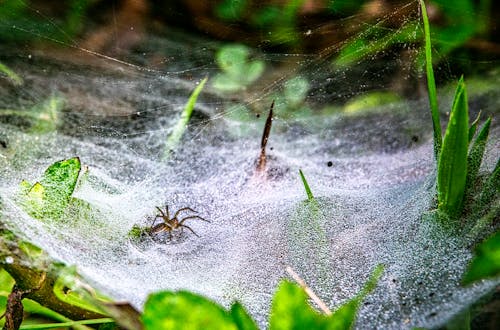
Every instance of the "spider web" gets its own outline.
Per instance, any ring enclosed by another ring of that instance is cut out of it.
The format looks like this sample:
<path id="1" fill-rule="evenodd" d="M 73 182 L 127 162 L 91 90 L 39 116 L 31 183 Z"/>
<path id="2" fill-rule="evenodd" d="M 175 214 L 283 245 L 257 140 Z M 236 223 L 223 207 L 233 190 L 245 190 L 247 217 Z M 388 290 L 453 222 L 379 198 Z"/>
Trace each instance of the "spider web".
<path id="1" fill-rule="evenodd" d="M 357 321 L 357 328 L 390 328 L 437 327 L 499 284 L 491 280 L 462 289 L 458 283 L 472 254 L 460 239 L 423 220 L 421 215 L 431 207 L 434 190 L 434 162 L 432 154 L 432 129 L 423 82 L 410 63 L 422 53 L 417 42 L 410 42 L 354 60 L 354 66 L 333 65 L 333 55 L 356 37 L 331 44 L 319 53 L 273 53 L 252 49 L 252 59 L 265 62 L 266 72 L 260 80 L 235 93 L 222 93 L 210 83 L 220 70 L 214 58 L 223 43 L 173 30 L 162 35 L 148 34 L 134 50 L 119 57 L 98 53 L 78 46 L 78 40 L 62 41 L 38 30 L 17 26 L 11 29 L 57 41 L 73 49 L 13 48 L 1 45 L 1 60 L 22 77 L 25 83 L 19 88 L 5 82 L 0 85 L 0 108 L 28 110 L 55 97 L 65 100 L 57 130 L 42 134 L 29 133 L 30 123 L 20 116 L 5 116 L 0 125 L 0 138 L 7 146 L 0 151 L 2 222 L 64 263 L 75 266 L 90 283 L 115 299 L 125 299 L 140 308 L 150 291 L 186 289 L 206 295 L 225 305 L 239 299 L 262 326 L 266 325 L 272 295 L 279 280 L 286 277 L 285 267 L 290 264 L 332 309 L 356 294 L 376 264 L 384 263 L 387 268 L 375 292 L 367 298 Z M 14 200 L 21 180 L 36 181 L 51 162 L 78 155 L 89 170 L 89 177 L 74 196 L 90 203 L 96 211 L 87 219 L 69 216 L 65 221 L 41 223 L 24 212 Z M 156 208 L 168 204 L 172 211 L 189 205 L 212 223 L 193 220 L 188 223 L 201 238 L 186 232 L 174 235 L 174 240 L 131 242 L 126 236 L 134 224 L 149 225 Z M 343 27 L 361 31 L 383 27 L 396 34 L 419 15 L 414 1 L 383 16 L 379 21 L 368 23 L 356 15 L 341 22 Z M 167 160 L 162 161 L 165 143 L 195 85 L 204 77 L 210 77 L 179 146 Z M 278 100 L 268 147 L 268 181 L 255 180 L 254 171 L 267 110 L 273 99 Z M 471 101 L 471 117 L 480 111 L 491 114 L 498 112 L 498 92 L 482 90 Z M 309 82 L 306 97 L 293 108 L 284 96 L 289 80 L 299 76 Z M 491 171 L 498 156 L 498 129 L 493 127 L 484 168 Z M 315 211 L 308 206 L 297 169 L 303 169 L 319 206 Z M 374 105 L 362 97 L 374 91 L 392 92 L 390 102 Z M 453 87 L 442 90 L 441 108 L 450 108 Z M 386 27 L 386 23 L 397 17 L 404 20 L 399 27 Z M 453 78 L 445 64 L 437 70 L 442 76 Z M 313 36 L 328 27 L 323 25 L 310 29 Z M 415 24 L 415 39 L 422 26 Z M 48 25 L 58 24 L 44 15 Z M 496 62 L 480 64 L 495 67 Z M 493 70 L 490 79 L 498 79 Z"/>

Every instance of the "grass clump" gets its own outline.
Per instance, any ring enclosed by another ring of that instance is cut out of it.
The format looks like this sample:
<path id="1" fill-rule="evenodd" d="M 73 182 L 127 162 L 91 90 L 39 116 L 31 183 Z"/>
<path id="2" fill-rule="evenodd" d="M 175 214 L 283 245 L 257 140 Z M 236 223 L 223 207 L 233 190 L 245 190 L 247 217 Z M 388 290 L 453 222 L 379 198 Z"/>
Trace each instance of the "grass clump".
<path id="1" fill-rule="evenodd" d="M 487 120 L 474 140 L 480 116 L 469 126 L 468 102 L 465 82 L 462 76 L 458 82 L 448 124 L 443 139 L 441 135 L 441 127 L 437 102 L 437 96 L 432 65 L 430 30 L 425 4 L 420 0 L 424 25 L 426 65 L 429 98 L 434 131 L 434 152 L 437 162 L 437 189 L 438 209 L 444 217 L 446 223 L 458 228 L 459 218 L 480 218 L 483 211 L 491 206 L 495 199 L 499 199 L 496 192 L 490 188 L 495 185 L 494 179 L 496 170 L 492 173 L 492 179 L 484 181 L 479 178 L 479 170 L 485 150 L 491 123 L 491 117 Z M 481 218 L 476 222 L 481 223 Z"/>
<path id="2" fill-rule="evenodd" d="M 488 118 L 474 140 L 480 117 L 480 113 L 469 128 L 468 102 L 465 83 L 462 76 L 458 83 L 445 135 L 441 146 L 441 138 L 439 116 L 434 78 L 432 66 L 429 25 L 424 2 L 420 0 L 424 25 L 426 44 L 426 63 L 430 103 L 434 129 L 434 141 L 435 155 L 438 162 L 437 175 L 438 212 L 445 215 L 437 217 L 445 220 L 445 225 L 450 225 L 466 234 L 465 238 L 473 242 L 491 230 L 490 224 L 500 218 L 500 158 L 495 168 L 491 174 L 480 176 L 479 171 L 485 151 L 492 118 Z M 476 249 L 476 254 L 469 266 L 462 280 L 462 284 L 466 285 L 481 279 L 496 277 L 500 276 L 500 233 L 497 228 L 495 233 L 480 244 Z"/>

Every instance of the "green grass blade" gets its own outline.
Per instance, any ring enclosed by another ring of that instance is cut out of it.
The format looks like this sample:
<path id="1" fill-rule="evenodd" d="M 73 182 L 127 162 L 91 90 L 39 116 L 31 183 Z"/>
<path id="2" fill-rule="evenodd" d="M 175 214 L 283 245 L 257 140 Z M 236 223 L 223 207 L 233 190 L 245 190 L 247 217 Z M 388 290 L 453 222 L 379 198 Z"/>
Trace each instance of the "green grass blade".
<path id="1" fill-rule="evenodd" d="M 194 90 L 189 98 L 188 102 L 185 106 L 180 118 L 175 126 L 172 131 L 166 142 L 163 158 L 164 160 L 167 159 L 170 154 L 178 145 L 186 129 L 188 123 L 190 119 L 196 103 L 198 97 L 200 93 L 208 79 L 207 77 L 202 80 Z"/>
<path id="2" fill-rule="evenodd" d="M 438 208 L 453 218 L 460 214 L 463 206 L 463 199 L 465 190 L 467 171 L 468 135 L 469 128 L 467 95 L 464 82 L 462 77 L 459 82 L 457 88 L 454 101 L 444 139 L 441 152 L 439 157 L 437 179 L 438 201 Z"/>
<path id="3" fill-rule="evenodd" d="M 469 153 L 467 161 L 467 180 L 466 189 L 469 191 L 473 186 L 480 168 L 481 163 L 483 158 L 489 133 L 490 126 L 491 122 L 491 118 L 488 119 L 483 126 L 472 146 Z"/>
<path id="4" fill-rule="evenodd" d="M 375 288 L 377 286 L 378 282 L 384 271 L 384 266 L 380 264 L 376 266 L 376 267 L 365 284 L 362 290 L 352 299 L 342 305 L 337 309 L 329 317 L 330 321 L 328 329 L 352 329 L 353 326 L 356 320 L 357 313 L 362 302 Z"/>
<path id="5" fill-rule="evenodd" d="M 480 111 L 477 116 L 476 118 L 472 123 L 469 129 L 469 143 L 471 142 L 477 129 L 478 124 L 480 119 L 481 113 L 481 111 Z"/>
<path id="6" fill-rule="evenodd" d="M 361 291 L 358 295 L 359 301 L 363 300 L 374 290 L 378 283 L 380 278 L 385 270 L 385 266 L 382 264 L 378 264 L 373 271 L 368 280 Z"/>
<path id="7" fill-rule="evenodd" d="M 306 179 L 302 171 L 302 170 L 299 169 L 299 173 L 301 177 L 306 193 L 309 201 L 315 200 L 314 199 L 314 197 Z"/>
<path id="8" fill-rule="evenodd" d="M 438 161 L 442 143 L 442 138 L 437 97 L 436 87 L 432 63 L 432 48 L 430 34 L 430 27 L 425 4 L 423 0 L 420 0 L 420 4 L 422 13 L 422 17 L 424 26 L 425 46 L 426 72 L 430 106 L 433 125 L 434 137 L 434 149 L 435 159 Z"/>

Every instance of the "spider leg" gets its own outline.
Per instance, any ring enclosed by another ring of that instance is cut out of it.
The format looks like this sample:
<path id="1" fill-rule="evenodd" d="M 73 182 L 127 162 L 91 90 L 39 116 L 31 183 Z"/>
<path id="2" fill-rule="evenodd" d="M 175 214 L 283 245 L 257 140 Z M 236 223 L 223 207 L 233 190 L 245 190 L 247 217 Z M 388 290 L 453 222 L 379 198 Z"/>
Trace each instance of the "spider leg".
<path id="1" fill-rule="evenodd" d="M 199 235 L 195 233 L 193 229 L 186 225 L 183 225 L 183 224 L 179 226 L 184 227 L 190 230 L 195 236 L 200 237 Z"/>
<path id="2" fill-rule="evenodd" d="M 203 218 L 199 216 L 195 216 L 197 215 L 193 216 L 189 216 L 182 219 L 179 223 L 179 225 L 182 225 L 185 220 L 192 219 L 197 219 L 207 222 L 211 223 L 210 222 L 210 221 Z"/>
<path id="3" fill-rule="evenodd" d="M 170 219 L 169 210 L 169 208 L 167 204 L 166 207 L 166 214 L 168 215 L 166 215 L 168 219 Z"/>
<path id="4" fill-rule="evenodd" d="M 182 208 L 176 211 L 176 213 L 175 213 L 173 218 L 176 218 L 181 211 L 185 211 L 186 210 L 196 213 L 198 213 L 198 212 L 188 207 L 183 207 L 185 208 Z"/>
<path id="5" fill-rule="evenodd" d="M 155 216 L 157 217 L 164 217 L 166 216 L 164 212 L 158 207 L 155 208 L 162 214 L 160 215 Z M 168 212 L 168 206 L 167 208 L 167 214 Z M 168 219 L 168 216 L 167 217 Z"/>

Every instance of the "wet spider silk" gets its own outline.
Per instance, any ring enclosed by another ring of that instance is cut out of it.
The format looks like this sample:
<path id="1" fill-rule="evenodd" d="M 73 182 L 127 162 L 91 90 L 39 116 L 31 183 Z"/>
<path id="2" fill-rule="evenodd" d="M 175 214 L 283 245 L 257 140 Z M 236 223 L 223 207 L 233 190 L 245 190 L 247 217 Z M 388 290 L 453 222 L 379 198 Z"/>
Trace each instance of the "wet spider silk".
<path id="1" fill-rule="evenodd" d="M 325 61 L 303 56 L 266 55 L 265 60 L 282 62 L 298 61 L 294 70 L 246 93 L 242 106 L 235 107 L 234 97 L 220 94 L 212 86 L 203 91 L 184 137 L 174 153 L 162 161 L 163 147 L 196 81 L 216 71 L 209 43 L 190 50 L 195 59 L 172 63 L 168 73 L 133 68 L 103 59 L 83 66 L 40 54 L 29 57 L 20 50 L 6 54 L 7 63 L 26 80 L 22 87 L 2 87 L 2 108 L 28 109 L 53 97 L 63 97 L 65 104 L 57 130 L 32 134 L 26 118 L 11 116 L 1 121 L 0 192 L 3 207 L 1 220 L 16 233 L 44 249 L 52 257 L 76 268 L 91 284 L 113 298 L 127 300 L 140 309 L 150 291 L 188 289 L 227 305 L 239 299 L 264 328 L 273 294 L 280 279 L 286 278 L 285 268 L 290 265 L 332 309 L 355 295 L 378 263 L 383 263 L 386 269 L 374 293 L 369 295 L 361 308 L 356 327 L 395 329 L 438 326 L 491 290 L 499 282 L 485 281 L 463 289 L 458 283 L 471 256 L 470 249 L 457 237 L 421 217 L 432 206 L 435 193 L 431 122 L 426 98 L 394 101 L 360 113 L 327 110 L 333 99 L 360 95 L 377 78 L 365 69 L 334 69 Z M 78 155 L 89 173 L 73 195 L 91 204 L 90 215 L 69 214 L 61 221 L 44 223 L 30 217 L 13 200 L 22 179 L 35 182 L 52 162 Z M 278 98 L 286 79 L 298 74 L 308 75 L 312 86 L 309 92 L 310 103 L 320 110 L 304 117 L 303 112 L 283 111 L 277 101 L 275 118 L 267 146 L 267 180 L 257 180 L 253 177 L 265 116 L 270 98 Z M 188 223 L 200 238 L 187 230 L 175 232 L 171 241 L 166 236 L 132 242 L 126 235 L 134 225 L 150 226 L 157 209 L 168 204 L 171 211 L 190 206 L 211 222 L 193 220 Z M 472 95 L 471 112 L 495 113 L 499 92 Z M 493 126 L 483 169 L 491 171 L 498 156 L 499 130 Z M 153 38 L 149 41 L 178 56 L 187 53 L 186 46 Z M 303 170 L 318 204 L 313 206 L 308 202 L 297 170 Z M 380 76 L 395 69 L 388 61 L 379 72 L 378 84 L 385 88 L 393 82 Z M 447 92 L 440 105 L 449 108 L 452 96 Z"/>

